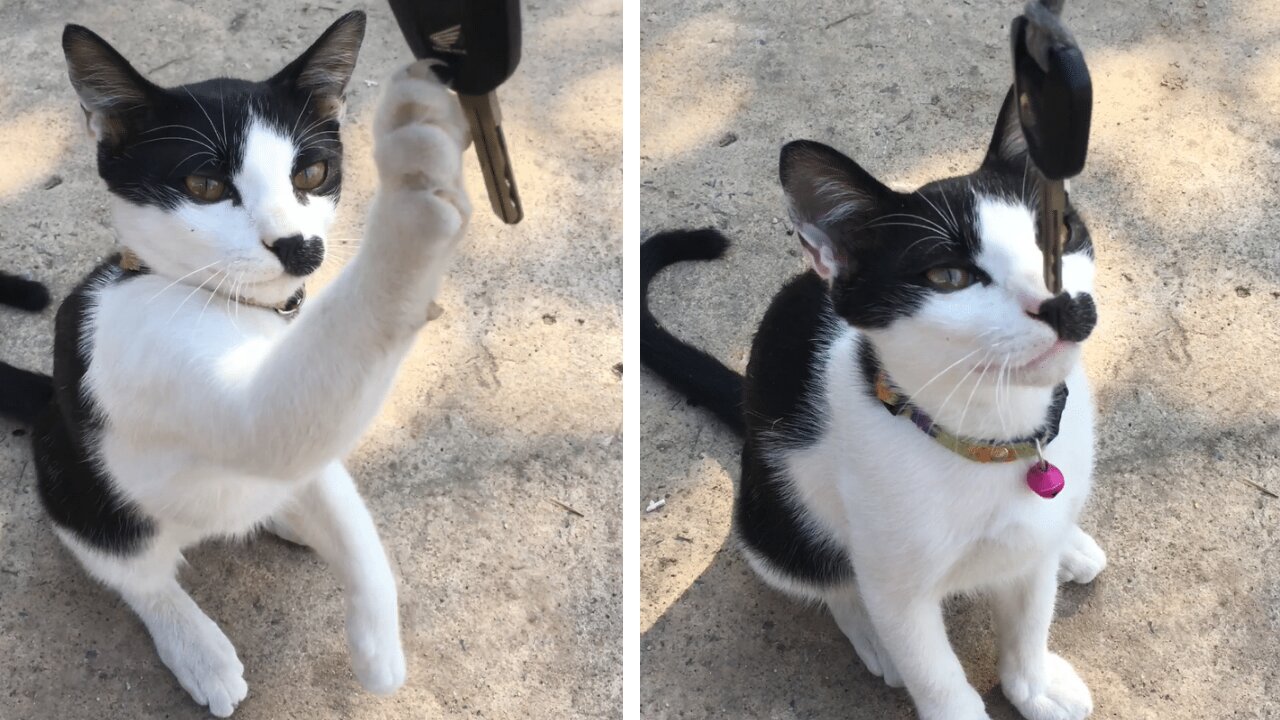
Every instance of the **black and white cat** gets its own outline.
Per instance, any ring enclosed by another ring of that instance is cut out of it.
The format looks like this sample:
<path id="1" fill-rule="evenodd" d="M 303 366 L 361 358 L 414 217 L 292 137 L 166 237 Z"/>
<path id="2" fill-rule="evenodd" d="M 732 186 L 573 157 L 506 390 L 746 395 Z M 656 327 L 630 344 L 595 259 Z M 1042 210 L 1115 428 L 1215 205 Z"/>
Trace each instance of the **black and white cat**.
<path id="1" fill-rule="evenodd" d="M 102 39 L 83 27 L 68 26 L 62 39 L 70 76 L 86 115 L 123 252 L 92 271 L 58 311 L 54 360 L 55 398 L 33 434 L 40 493 L 58 535 L 93 576 L 117 591 L 147 625 L 160 657 L 196 702 L 225 718 L 248 693 L 241 663 L 230 641 L 175 580 L 183 549 L 209 537 L 245 536 L 261 528 L 316 549 L 344 585 L 347 639 L 356 676 L 365 688 L 380 695 L 394 692 L 405 680 L 395 580 L 372 520 L 342 462 L 380 406 L 427 313 L 471 212 L 460 179 L 460 157 L 469 135 L 459 104 L 426 64 L 409 65 L 386 82 L 373 127 L 379 182 L 359 252 L 324 293 L 300 309 L 304 281 L 321 264 L 341 185 L 343 157 L 339 131 L 344 95 L 365 31 L 364 13 L 352 12 L 339 19 L 302 55 L 263 83 L 221 78 L 168 89 L 151 84 Z"/>
<path id="2" fill-rule="evenodd" d="M 1010 95 L 1003 106 L 985 160 L 973 174 L 930 183 L 913 192 L 893 192 L 841 153 L 813 141 L 790 142 L 781 152 L 781 179 L 799 239 L 813 269 L 794 278 L 775 296 L 755 336 L 745 378 L 661 328 L 642 299 L 642 361 L 697 404 L 704 405 L 746 438 L 734 522 L 746 559 L 766 583 L 793 596 L 824 602 L 870 672 L 894 686 L 905 686 L 925 720 L 989 720 L 981 696 L 967 681 L 944 628 L 942 601 L 959 593 L 986 593 L 992 601 L 999 644 L 999 672 L 1005 696 L 1029 720 L 1078 720 L 1092 713 L 1091 694 L 1070 663 L 1047 649 L 1058 581 L 1090 582 L 1105 566 L 1105 554 L 1076 523 L 1091 486 L 1094 451 L 1093 408 L 1079 346 L 1094 327 L 1092 246 L 1086 227 L 1070 209 L 1071 238 L 1064 261 L 1064 293 L 1054 298 L 1046 287 L 1036 233 L 1035 170 L 1029 163 Z M 714 230 L 662 233 L 642 245 L 642 297 L 660 268 L 680 260 L 719 258 L 728 242 Z M 1029 488 L 1028 469 L 1037 464 L 1036 444 L 1067 479 L 1061 493 L 1049 500 Z"/>

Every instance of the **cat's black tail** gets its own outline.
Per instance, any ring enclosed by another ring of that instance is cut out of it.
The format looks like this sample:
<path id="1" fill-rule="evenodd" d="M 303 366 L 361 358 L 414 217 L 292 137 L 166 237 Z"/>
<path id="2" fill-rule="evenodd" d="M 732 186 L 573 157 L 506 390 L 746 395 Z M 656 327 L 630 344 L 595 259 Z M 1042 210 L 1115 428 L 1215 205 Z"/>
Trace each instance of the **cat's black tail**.
<path id="1" fill-rule="evenodd" d="M 52 380 L 49 376 L 21 369 L 0 361 L 0 415 L 24 423 L 32 423 L 48 405 L 52 397 L 53 391 Z"/>
<path id="2" fill-rule="evenodd" d="M 52 380 L 49 376 L 28 371 L 0 362 L 0 416 L 27 423 L 33 422 L 50 401 L 53 393 Z M 40 283 L 6 273 L 0 271 L 0 303 L 33 312 L 38 312 L 49 305 L 50 297 L 47 289 Z"/>
<path id="3" fill-rule="evenodd" d="M 43 284 L 0 271 L 0 304 L 6 305 L 32 312 L 37 312 L 42 310 L 50 304 L 50 294 Z"/>
<path id="4" fill-rule="evenodd" d="M 742 414 L 742 397 L 743 377 L 710 355 L 677 339 L 656 320 L 648 307 L 648 289 L 651 280 L 666 266 L 685 260 L 711 260 L 720 258 L 729 245 L 729 240 L 716 230 L 708 229 L 663 232 L 651 237 L 642 244 L 640 287 L 641 315 L 640 334 L 642 363 L 687 397 L 692 404 L 706 407 L 740 436 L 745 435 L 745 423 Z"/>

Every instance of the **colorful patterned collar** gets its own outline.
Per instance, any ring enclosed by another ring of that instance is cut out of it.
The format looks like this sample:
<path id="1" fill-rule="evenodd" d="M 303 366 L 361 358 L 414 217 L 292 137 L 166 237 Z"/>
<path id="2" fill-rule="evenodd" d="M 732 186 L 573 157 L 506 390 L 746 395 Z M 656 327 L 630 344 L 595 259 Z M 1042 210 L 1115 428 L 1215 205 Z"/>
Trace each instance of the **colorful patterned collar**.
<path id="1" fill-rule="evenodd" d="M 1053 398 L 1045 423 L 1034 433 L 1027 437 L 1009 441 L 967 439 L 949 432 L 933 421 L 923 410 L 912 404 L 906 396 L 895 388 L 884 370 L 879 368 L 875 375 L 875 393 L 878 400 L 895 416 L 906 416 L 918 428 L 944 447 L 969 460 L 985 463 L 1004 463 L 1037 458 L 1040 454 L 1037 446 L 1046 446 L 1057 436 L 1068 393 L 1065 383 L 1059 385 L 1054 389 Z"/>

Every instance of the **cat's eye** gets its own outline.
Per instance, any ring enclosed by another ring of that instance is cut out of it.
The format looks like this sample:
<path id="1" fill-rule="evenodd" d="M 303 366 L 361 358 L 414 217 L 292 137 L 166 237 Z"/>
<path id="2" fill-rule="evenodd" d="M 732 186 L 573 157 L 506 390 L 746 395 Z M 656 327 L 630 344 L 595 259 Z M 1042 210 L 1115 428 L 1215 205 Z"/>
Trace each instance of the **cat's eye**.
<path id="1" fill-rule="evenodd" d="M 304 191 L 311 191 L 323 184 L 327 176 L 327 163 L 324 161 L 319 161 L 308 166 L 297 172 L 293 177 L 292 181 L 295 188 Z"/>
<path id="2" fill-rule="evenodd" d="M 926 279 L 938 289 L 948 292 L 961 290 L 973 284 L 976 280 L 974 273 L 966 269 L 953 267 L 937 267 L 926 271 Z"/>
<path id="3" fill-rule="evenodd" d="M 215 202 L 221 199 L 227 194 L 227 184 L 217 179 L 205 176 L 192 175 L 185 178 L 185 186 L 188 193 L 197 199 L 207 202 Z"/>

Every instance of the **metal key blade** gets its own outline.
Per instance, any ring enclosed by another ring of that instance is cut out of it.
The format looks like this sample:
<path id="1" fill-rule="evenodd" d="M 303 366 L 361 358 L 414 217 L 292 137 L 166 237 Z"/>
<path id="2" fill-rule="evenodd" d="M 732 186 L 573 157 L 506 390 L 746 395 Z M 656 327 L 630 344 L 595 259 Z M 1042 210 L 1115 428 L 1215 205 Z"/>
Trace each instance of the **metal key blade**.
<path id="1" fill-rule="evenodd" d="M 491 92 L 484 95 L 457 95 L 468 120 L 493 211 L 507 224 L 516 224 L 524 217 L 501 125 L 501 112 L 495 94 Z"/>
<path id="2" fill-rule="evenodd" d="M 1041 179 L 1042 204 L 1041 211 L 1038 215 L 1039 227 L 1039 237 L 1044 238 L 1044 275 L 1048 289 L 1054 296 L 1062 291 L 1062 260 L 1067 230 L 1065 223 L 1066 197 L 1063 180 Z"/>

